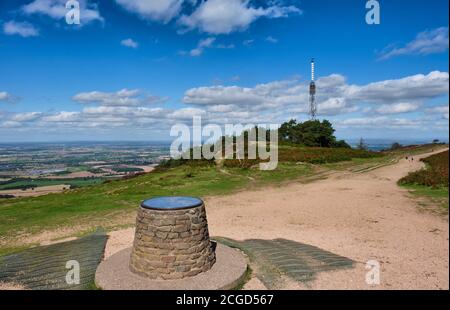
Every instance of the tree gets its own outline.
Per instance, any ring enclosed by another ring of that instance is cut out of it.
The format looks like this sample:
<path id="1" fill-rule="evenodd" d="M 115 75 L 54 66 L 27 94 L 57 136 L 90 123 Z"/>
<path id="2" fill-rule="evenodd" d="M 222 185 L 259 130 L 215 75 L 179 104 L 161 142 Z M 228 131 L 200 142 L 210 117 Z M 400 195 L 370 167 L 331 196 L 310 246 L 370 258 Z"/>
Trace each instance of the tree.
<path id="1" fill-rule="evenodd" d="M 334 148 L 351 148 L 351 147 L 347 142 L 343 140 L 338 140 L 340 141 L 336 141 L 332 146 Z"/>
<path id="2" fill-rule="evenodd" d="M 280 141 L 303 145 L 313 147 L 340 147 L 351 148 L 344 140 L 338 141 L 334 135 L 335 131 L 331 123 L 327 120 L 320 121 L 318 120 L 311 120 L 299 123 L 295 120 L 291 120 L 281 125 L 278 131 Z"/>
<path id="3" fill-rule="evenodd" d="M 390 149 L 392 150 L 396 150 L 402 148 L 402 145 L 400 144 L 401 143 L 395 142 L 391 145 Z"/>
<path id="4" fill-rule="evenodd" d="M 364 138 L 360 138 L 360 140 L 357 146 L 357 149 L 362 150 L 367 150 L 368 148 L 363 139 Z"/>

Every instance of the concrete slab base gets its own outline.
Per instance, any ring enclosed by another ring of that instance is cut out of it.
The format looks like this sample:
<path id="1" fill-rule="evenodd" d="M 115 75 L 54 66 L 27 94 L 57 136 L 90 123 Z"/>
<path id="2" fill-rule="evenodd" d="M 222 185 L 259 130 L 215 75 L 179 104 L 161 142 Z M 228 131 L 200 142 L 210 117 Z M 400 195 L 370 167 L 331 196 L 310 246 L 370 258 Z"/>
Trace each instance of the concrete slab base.
<path id="1" fill-rule="evenodd" d="M 154 280 L 139 276 L 131 272 L 129 268 L 129 262 L 131 251 L 131 247 L 121 251 L 113 255 L 104 261 L 98 266 L 95 277 L 95 282 L 98 287 L 105 290 L 223 290 L 232 289 L 239 285 L 245 276 L 247 268 L 247 261 L 245 257 L 239 250 L 217 243 L 216 252 L 216 262 L 210 270 L 195 276 L 176 280 Z"/>

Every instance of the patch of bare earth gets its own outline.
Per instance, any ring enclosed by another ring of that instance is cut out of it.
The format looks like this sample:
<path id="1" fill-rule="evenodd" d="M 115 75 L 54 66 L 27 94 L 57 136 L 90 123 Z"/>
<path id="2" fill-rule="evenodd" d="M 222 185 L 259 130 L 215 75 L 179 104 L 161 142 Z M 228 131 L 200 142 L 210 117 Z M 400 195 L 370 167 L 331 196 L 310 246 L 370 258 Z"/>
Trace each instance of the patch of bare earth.
<path id="1" fill-rule="evenodd" d="M 65 190 L 70 188 L 70 185 L 66 185 L 62 184 L 63 185 L 56 185 L 37 187 L 33 189 L 30 188 L 25 190 L 18 189 L 10 190 L 0 190 L 0 195 L 13 195 L 16 197 L 35 197 L 45 195 L 52 193 L 59 193 L 64 191 Z"/>
<path id="2" fill-rule="evenodd" d="M 22 285 L 14 283 L 10 283 L 0 282 L 0 291 L 5 290 L 25 290 L 25 289 Z"/>

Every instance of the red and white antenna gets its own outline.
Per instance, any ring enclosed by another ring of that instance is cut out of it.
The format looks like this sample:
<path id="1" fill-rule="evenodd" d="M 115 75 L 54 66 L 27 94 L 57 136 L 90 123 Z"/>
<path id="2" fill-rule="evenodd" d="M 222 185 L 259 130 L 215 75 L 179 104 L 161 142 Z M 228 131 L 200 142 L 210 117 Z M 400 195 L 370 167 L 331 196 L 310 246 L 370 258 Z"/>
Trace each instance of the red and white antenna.
<path id="1" fill-rule="evenodd" d="M 316 90 L 315 81 L 314 83 L 315 75 L 315 63 L 313 58 L 311 61 L 311 73 L 310 92 L 309 90 L 310 96 L 310 116 L 313 121 L 316 117 L 317 109 L 315 98 Z"/>

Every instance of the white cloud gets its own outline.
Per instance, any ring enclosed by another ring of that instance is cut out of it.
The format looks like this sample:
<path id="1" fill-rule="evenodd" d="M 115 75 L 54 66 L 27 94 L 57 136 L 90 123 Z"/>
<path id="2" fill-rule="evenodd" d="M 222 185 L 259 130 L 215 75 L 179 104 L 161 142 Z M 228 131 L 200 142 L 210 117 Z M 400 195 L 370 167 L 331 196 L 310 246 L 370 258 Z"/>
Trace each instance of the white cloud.
<path id="1" fill-rule="evenodd" d="M 132 48 L 137 49 L 139 45 L 138 42 L 137 42 L 130 38 L 126 39 L 125 39 L 121 41 L 121 45 Z"/>
<path id="2" fill-rule="evenodd" d="M 165 22 L 163 23 L 168 23 L 180 13 L 184 0 L 116 0 L 117 5 L 118 4 L 130 12 L 138 14 L 140 17 L 147 20 Z"/>
<path id="3" fill-rule="evenodd" d="M 406 113 L 416 111 L 420 108 L 420 104 L 416 103 L 402 102 L 401 103 L 389 104 L 384 104 L 379 107 L 375 109 L 375 112 L 379 114 L 393 114 Z"/>
<path id="4" fill-rule="evenodd" d="M 36 28 L 31 24 L 27 22 L 22 22 L 11 21 L 4 23 L 3 28 L 4 33 L 8 35 L 19 35 L 23 37 L 30 37 L 39 36 L 39 30 Z"/>
<path id="5" fill-rule="evenodd" d="M 0 101 L 8 101 L 10 98 L 11 97 L 9 93 L 2 91 L 4 92 L 0 92 Z"/>
<path id="6" fill-rule="evenodd" d="M 141 104 L 142 100 L 139 96 L 140 93 L 139 90 L 133 90 L 123 89 L 119 91 L 111 93 L 96 91 L 80 93 L 75 95 L 72 99 L 77 102 L 86 104 L 87 103 L 95 103 L 106 106 L 135 106 Z"/>
<path id="7" fill-rule="evenodd" d="M 20 100 L 18 99 L 21 99 L 5 91 L 0 91 L 0 103 L 1 101 L 9 103 L 14 103 Z"/>
<path id="8" fill-rule="evenodd" d="M 356 118 L 352 118 L 335 122 L 338 127 L 350 127 L 373 128 L 387 128 L 391 129 L 400 128 L 418 128 L 423 126 L 423 121 L 419 119 L 394 118 L 386 117 L 376 117 Z"/>
<path id="9" fill-rule="evenodd" d="M 345 113 L 349 113 L 357 111 L 358 109 L 356 106 L 348 102 L 349 101 L 345 98 L 339 97 L 335 98 L 330 98 L 326 100 L 319 103 L 318 104 L 318 111 L 319 109 L 321 115 L 335 115 Z"/>
<path id="10" fill-rule="evenodd" d="M 192 117 L 197 116 L 201 116 L 205 114 L 205 111 L 201 109 L 195 108 L 184 108 L 177 110 L 169 114 L 168 113 L 168 118 L 182 120 L 192 120 Z"/>
<path id="11" fill-rule="evenodd" d="M 395 102 L 424 100 L 446 94 L 449 90 L 449 76 L 448 72 L 433 71 L 426 75 L 420 74 L 394 80 L 387 80 L 373 83 L 360 87 L 351 87 L 347 90 L 348 96 L 355 99 L 364 100 L 371 102 Z"/>
<path id="12" fill-rule="evenodd" d="M 125 89 L 115 92 L 103 92 L 95 91 L 76 94 L 73 98 L 76 102 L 95 104 L 82 107 L 82 111 L 67 111 L 47 113 L 32 112 L 22 113 L 3 113 L 1 127 L 43 130 L 84 130 L 88 132 L 94 128 L 102 131 L 119 130 L 150 133 L 155 130 L 166 131 L 177 122 L 190 123 L 194 115 L 201 115 L 204 122 L 220 124 L 228 123 L 255 124 L 283 122 L 290 118 L 306 118 L 299 115 L 308 113 L 308 82 L 292 79 L 259 84 L 252 87 L 228 86 L 204 86 L 186 90 L 183 99 L 184 107 L 175 109 L 166 107 L 144 106 L 150 102 L 160 103 L 164 98 L 156 96 L 145 96 L 137 89 Z M 427 100 L 448 95 L 448 72 L 432 72 L 426 75 L 416 75 L 394 80 L 380 81 L 363 85 L 349 84 L 344 76 L 335 74 L 320 78 L 316 82 L 319 117 L 329 116 L 337 128 L 405 129 L 428 130 L 442 130 L 448 127 L 448 105 L 434 106 L 427 106 Z M 408 113 L 414 111 L 418 113 L 399 118 L 394 115 L 398 113 Z M 368 105 L 372 115 L 365 114 L 363 109 Z M 353 112 L 360 112 L 347 119 L 341 119 Z M 0 97 L 6 98 L 5 92 L 1 92 Z"/>
<path id="13" fill-rule="evenodd" d="M 217 48 L 222 49 L 231 49 L 235 48 L 235 45 L 233 44 L 220 44 L 216 46 Z"/>
<path id="14" fill-rule="evenodd" d="M 431 114 L 435 114 L 442 115 L 443 118 L 447 120 L 449 120 L 449 105 L 447 104 L 448 105 L 435 106 L 427 109 L 426 112 Z"/>
<path id="15" fill-rule="evenodd" d="M 58 112 L 55 114 L 42 117 L 42 121 L 45 122 L 54 123 L 52 122 L 59 123 L 76 122 L 81 120 L 80 115 L 81 117 L 81 112 L 74 112 L 60 111 L 62 112 Z"/>
<path id="16" fill-rule="evenodd" d="M 251 46 L 254 42 L 254 40 L 252 39 L 247 39 L 249 40 L 245 40 L 243 41 L 243 45 L 247 46 L 247 47 Z"/>
<path id="17" fill-rule="evenodd" d="M 396 56 L 403 55 L 426 55 L 436 53 L 441 53 L 447 51 L 449 46 L 448 27 L 441 27 L 436 29 L 424 31 L 418 34 L 416 38 L 412 41 L 407 44 L 403 47 L 387 47 L 382 51 L 379 59 L 383 60 L 391 58 Z"/>
<path id="18" fill-rule="evenodd" d="M 158 118 L 163 117 L 166 112 L 164 109 L 160 108 L 133 107 L 104 106 L 97 107 L 88 107 L 83 109 L 83 114 L 88 115 L 106 115 L 115 116 L 119 115 L 122 116 L 145 117 L 153 117 Z"/>
<path id="19" fill-rule="evenodd" d="M 265 39 L 267 42 L 274 43 L 278 43 L 278 39 L 275 38 L 271 36 L 269 36 Z"/>
<path id="20" fill-rule="evenodd" d="M 168 96 L 164 96 L 162 97 L 154 95 L 150 95 L 149 97 L 148 95 L 144 101 L 144 103 L 153 104 L 161 104 L 167 102 L 170 98 Z"/>
<path id="21" fill-rule="evenodd" d="M 34 0 L 34 1 L 21 7 L 24 13 L 29 15 L 36 14 L 44 15 L 54 19 L 63 19 L 68 11 L 66 7 L 67 0 Z M 99 14 L 98 8 L 96 4 L 88 4 L 88 0 L 78 0 L 80 7 L 80 20 L 81 24 L 88 23 L 95 21 L 104 21 L 103 17 Z"/>
<path id="22" fill-rule="evenodd" d="M 17 128 L 22 126 L 23 125 L 19 122 L 13 121 L 3 121 L 5 122 L 0 122 L 0 128 Z"/>
<path id="23" fill-rule="evenodd" d="M 199 56 L 201 56 L 205 50 L 205 49 L 209 48 L 226 49 L 231 49 L 235 48 L 235 44 L 218 44 L 214 45 L 215 41 L 216 43 L 216 38 L 212 37 L 208 37 L 210 38 L 203 39 L 199 41 L 196 47 L 188 52 L 184 51 L 180 51 L 179 54 L 182 55 L 189 55 L 194 57 Z"/>
<path id="24" fill-rule="evenodd" d="M 11 121 L 20 122 L 28 122 L 33 121 L 41 117 L 42 113 L 40 112 L 26 112 L 24 113 L 20 113 L 13 115 L 10 119 Z"/>
<path id="25" fill-rule="evenodd" d="M 212 37 L 211 37 L 199 41 L 199 42 L 196 48 L 191 50 L 190 53 L 189 51 L 190 56 L 200 56 L 203 52 L 205 48 L 208 48 L 212 46 L 216 39 Z"/>
<path id="26" fill-rule="evenodd" d="M 250 88 L 246 88 L 235 86 L 231 86 L 227 87 L 223 86 L 214 86 L 210 87 L 200 87 L 191 89 L 185 92 L 183 103 L 203 105 L 213 105 L 236 104 L 244 105 L 257 104 L 261 104 L 265 102 L 266 98 L 255 90 L 257 89 Z"/>
<path id="27" fill-rule="evenodd" d="M 386 114 L 405 113 L 418 110 L 422 103 L 427 100 L 448 94 L 448 72 L 432 72 L 427 75 L 420 74 L 395 80 L 388 80 L 362 85 L 356 85 L 348 84 L 342 75 L 334 74 L 318 79 L 316 83 L 318 110 L 319 115 L 335 115 L 359 111 L 361 104 L 373 104 L 378 106 L 373 109 L 379 114 Z M 308 83 L 295 80 L 286 80 L 261 84 L 251 87 L 227 86 L 213 86 L 192 88 L 186 91 L 183 98 L 183 103 L 206 107 L 208 112 L 216 112 L 225 111 L 227 106 L 233 106 L 232 111 L 248 111 L 262 113 L 261 111 L 272 111 L 277 110 L 292 113 L 305 113 L 309 110 L 308 101 Z"/>
<path id="28" fill-rule="evenodd" d="M 177 23 L 187 31 L 192 30 L 197 28 L 202 32 L 214 34 L 227 34 L 236 31 L 241 31 L 247 29 L 249 25 L 258 19 L 263 17 L 270 18 L 279 18 L 286 17 L 290 14 L 301 14 L 301 10 L 294 6 L 283 6 L 273 3 L 267 7 L 253 7 L 249 0 L 229 0 L 225 1 L 219 0 L 208 0 L 201 3 L 191 15 L 185 15 L 181 16 Z"/>

